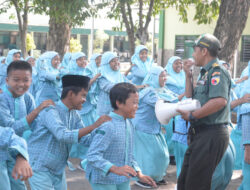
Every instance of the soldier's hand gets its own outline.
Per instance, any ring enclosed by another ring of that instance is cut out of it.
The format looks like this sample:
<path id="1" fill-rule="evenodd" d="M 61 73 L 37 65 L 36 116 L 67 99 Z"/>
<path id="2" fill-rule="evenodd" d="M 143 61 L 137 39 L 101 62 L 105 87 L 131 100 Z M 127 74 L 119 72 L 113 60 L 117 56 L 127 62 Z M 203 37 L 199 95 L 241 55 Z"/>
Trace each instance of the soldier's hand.
<path id="1" fill-rule="evenodd" d="M 244 159 L 247 164 L 250 164 L 250 144 L 246 145 L 245 146 L 245 150 Z"/>
<path id="2" fill-rule="evenodd" d="M 195 62 L 190 59 L 186 60 L 184 60 L 183 65 L 183 69 L 186 74 L 186 75 L 190 76 L 191 74 L 191 67 L 195 64 L 193 63 Z"/>
<path id="3" fill-rule="evenodd" d="M 178 109 L 175 111 L 179 112 L 184 120 L 189 121 L 189 117 L 190 111 L 187 111 Z"/>

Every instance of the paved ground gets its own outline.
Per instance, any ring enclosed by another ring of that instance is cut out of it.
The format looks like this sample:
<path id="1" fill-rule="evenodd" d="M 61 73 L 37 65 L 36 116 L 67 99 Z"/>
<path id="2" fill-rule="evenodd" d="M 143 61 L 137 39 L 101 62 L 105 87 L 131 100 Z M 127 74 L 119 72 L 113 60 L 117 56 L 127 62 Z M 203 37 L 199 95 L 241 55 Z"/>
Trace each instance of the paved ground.
<path id="1" fill-rule="evenodd" d="M 66 168 L 66 174 L 67 178 L 68 190 L 91 190 L 91 188 L 88 182 L 85 178 L 85 173 L 82 171 L 78 169 L 77 169 L 74 171 L 73 172 L 68 170 L 68 168 Z M 158 187 L 157 189 L 162 190 L 174 190 L 176 183 L 176 167 L 170 165 L 167 171 L 167 174 L 166 179 L 168 182 L 168 184 L 167 185 Z M 231 181 L 229 185 L 226 190 L 237 190 L 237 187 L 240 185 L 241 181 L 241 171 L 235 171 Z M 138 187 L 131 182 L 132 186 L 131 190 L 143 190 L 143 188 Z M 71 161 L 76 167 L 78 163 L 79 165 L 79 160 L 77 159 L 71 159 Z"/>

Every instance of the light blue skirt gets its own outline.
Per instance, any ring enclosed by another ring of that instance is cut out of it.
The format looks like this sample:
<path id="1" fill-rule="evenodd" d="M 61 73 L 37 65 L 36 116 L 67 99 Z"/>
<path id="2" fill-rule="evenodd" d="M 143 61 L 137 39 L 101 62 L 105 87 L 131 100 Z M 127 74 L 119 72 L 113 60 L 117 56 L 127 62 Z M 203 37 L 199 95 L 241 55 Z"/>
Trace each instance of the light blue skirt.
<path id="1" fill-rule="evenodd" d="M 181 143 L 177 141 L 173 141 L 174 147 L 174 154 L 176 162 L 176 171 L 177 179 L 181 171 L 182 166 L 184 159 L 185 153 L 188 147 L 188 145 Z"/>
<path id="2" fill-rule="evenodd" d="M 174 155 L 174 145 L 172 140 L 173 132 L 173 119 L 172 117 L 170 121 L 167 125 L 163 125 L 164 129 L 165 127 L 166 133 L 164 134 L 166 141 L 168 147 L 169 155 L 172 155 L 170 156 Z"/>
<path id="3" fill-rule="evenodd" d="M 236 159 L 234 167 L 234 170 L 241 170 L 242 168 L 242 154 L 243 150 L 241 145 L 242 131 L 236 128 L 237 129 L 233 129 L 231 133 L 230 137 L 234 145 L 236 152 Z"/>
<path id="4" fill-rule="evenodd" d="M 243 152 L 242 155 L 242 169 L 243 179 L 241 184 L 239 188 L 237 189 L 240 190 L 249 190 L 250 188 L 250 164 L 246 163 L 244 160 L 244 151 L 241 152 Z"/>
<path id="5" fill-rule="evenodd" d="M 135 143 L 134 153 L 135 159 L 137 162 L 144 175 L 147 175 L 151 177 L 156 181 L 161 181 L 166 174 L 166 171 L 169 164 L 169 156 L 168 147 L 166 143 L 165 139 L 162 133 L 156 134 L 149 134 L 136 130 L 135 131 Z"/>
<path id="6" fill-rule="evenodd" d="M 228 147 L 221 160 L 216 168 L 212 178 L 212 181 L 211 190 L 225 190 L 231 179 L 233 172 L 234 165 L 236 156 L 235 149 L 232 141 L 230 139 Z"/>

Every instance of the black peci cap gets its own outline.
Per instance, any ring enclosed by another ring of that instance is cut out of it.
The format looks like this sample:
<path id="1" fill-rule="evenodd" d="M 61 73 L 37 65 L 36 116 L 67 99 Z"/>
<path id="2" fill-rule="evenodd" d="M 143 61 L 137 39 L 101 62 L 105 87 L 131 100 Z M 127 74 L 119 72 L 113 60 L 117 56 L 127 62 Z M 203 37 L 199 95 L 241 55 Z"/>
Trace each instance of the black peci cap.
<path id="1" fill-rule="evenodd" d="M 89 85 L 90 78 L 86 76 L 78 75 L 66 75 L 62 77 L 62 84 L 63 88 L 71 86 L 80 87 L 86 89 L 88 89 Z"/>

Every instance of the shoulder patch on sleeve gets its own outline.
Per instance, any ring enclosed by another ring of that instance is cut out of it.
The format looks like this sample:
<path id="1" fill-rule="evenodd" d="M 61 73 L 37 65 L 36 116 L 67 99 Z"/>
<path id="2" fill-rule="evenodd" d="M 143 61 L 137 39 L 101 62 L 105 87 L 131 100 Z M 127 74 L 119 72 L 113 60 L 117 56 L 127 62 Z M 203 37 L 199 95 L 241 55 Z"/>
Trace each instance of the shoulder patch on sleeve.
<path id="1" fill-rule="evenodd" d="M 211 84 L 214 85 L 218 85 L 220 81 L 220 76 L 215 76 L 211 78 Z"/>
<path id="2" fill-rule="evenodd" d="M 221 66 L 217 63 L 215 63 L 213 64 L 212 65 L 213 68 Z"/>
<path id="3" fill-rule="evenodd" d="M 105 135 L 105 131 L 98 129 L 94 132 L 97 134 Z"/>

